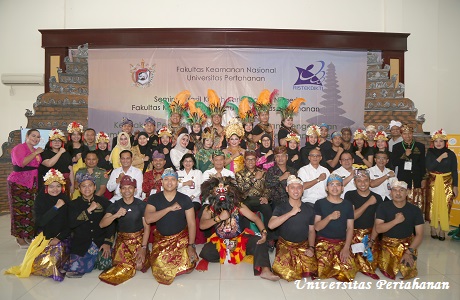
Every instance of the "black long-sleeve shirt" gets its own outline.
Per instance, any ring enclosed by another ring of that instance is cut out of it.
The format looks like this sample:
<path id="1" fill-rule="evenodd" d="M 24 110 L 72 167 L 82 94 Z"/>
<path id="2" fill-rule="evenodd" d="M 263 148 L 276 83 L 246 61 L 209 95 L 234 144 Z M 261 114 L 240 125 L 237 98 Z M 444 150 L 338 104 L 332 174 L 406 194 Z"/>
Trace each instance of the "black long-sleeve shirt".
<path id="1" fill-rule="evenodd" d="M 52 196 L 45 193 L 43 189 L 37 196 L 34 203 L 34 216 L 37 232 L 43 231 L 44 236 L 48 239 L 55 238 L 62 240 L 70 235 L 70 228 L 68 222 L 68 209 L 70 200 L 65 193 L 61 193 L 57 196 Z M 54 207 L 59 199 L 64 200 L 65 204 L 57 210 Z"/>
<path id="2" fill-rule="evenodd" d="M 448 153 L 448 157 L 438 162 L 437 159 L 442 153 L 442 151 L 437 151 L 431 148 L 427 151 L 426 158 L 426 167 L 428 172 L 432 172 L 447 173 L 451 172 L 453 185 L 454 186 L 458 187 L 457 159 L 456 155 L 452 150 L 446 149 L 444 151 Z"/>

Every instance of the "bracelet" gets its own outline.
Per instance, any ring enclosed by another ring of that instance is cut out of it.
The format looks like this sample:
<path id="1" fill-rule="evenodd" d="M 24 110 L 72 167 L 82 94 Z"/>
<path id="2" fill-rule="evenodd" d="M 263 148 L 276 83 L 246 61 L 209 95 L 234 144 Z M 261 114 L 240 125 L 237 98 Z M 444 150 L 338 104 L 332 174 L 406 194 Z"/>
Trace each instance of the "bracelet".
<path id="1" fill-rule="evenodd" d="M 261 230 L 261 234 L 266 235 L 267 235 L 267 231 L 265 228 Z"/>
<path id="2" fill-rule="evenodd" d="M 221 221 L 220 217 L 217 215 L 216 215 L 213 220 L 217 223 L 220 223 Z"/>
<path id="3" fill-rule="evenodd" d="M 192 244 L 188 244 L 188 246 L 190 246 L 195 249 L 196 249 L 196 245 L 194 243 Z"/>

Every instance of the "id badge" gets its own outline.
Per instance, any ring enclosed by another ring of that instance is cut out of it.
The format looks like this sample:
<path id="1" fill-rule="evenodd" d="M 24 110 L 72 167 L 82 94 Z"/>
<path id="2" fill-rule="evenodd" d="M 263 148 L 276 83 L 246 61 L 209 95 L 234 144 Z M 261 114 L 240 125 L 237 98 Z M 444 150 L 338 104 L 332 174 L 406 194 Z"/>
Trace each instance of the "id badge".
<path id="1" fill-rule="evenodd" d="M 404 166 L 404 170 L 405 170 L 409 171 L 412 170 L 412 162 L 410 159 L 409 161 L 405 161 Z"/>

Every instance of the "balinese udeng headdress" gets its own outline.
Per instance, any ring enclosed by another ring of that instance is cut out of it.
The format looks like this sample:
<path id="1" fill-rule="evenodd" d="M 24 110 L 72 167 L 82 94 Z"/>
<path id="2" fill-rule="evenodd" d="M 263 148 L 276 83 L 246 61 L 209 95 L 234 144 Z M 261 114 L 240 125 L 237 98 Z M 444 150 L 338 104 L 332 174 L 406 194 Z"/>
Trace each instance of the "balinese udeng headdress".
<path id="1" fill-rule="evenodd" d="M 381 131 L 377 132 L 374 138 L 374 142 L 375 141 L 379 140 L 388 141 L 388 139 L 387 135 L 385 131 Z"/>
<path id="2" fill-rule="evenodd" d="M 296 114 L 297 113 L 299 109 L 301 104 L 305 102 L 305 99 L 301 98 L 297 98 L 291 101 L 291 102 L 286 98 L 282 97 L 278 97 L 276 98 L 277 102 L 276 110 L 280 112 L 282 116 L 282 120 L 286 120 L 288 118 L 292 118 L 294 114 Z"/>
<path id="3" fill-rule="evenodd" d="M 277 95 L 279 91 L 276 88 L 271 94 L 268 89 L 264 89 L 259 95 L 255 103 L 255 109 L 258 115 L 262 112 L 269 112 L 271 107 L 271 105 L 274 99 Z"/>
<path id="4" fill-rule="evenodd" d="M 219 115 L 222 116 L 225 112 L 227 107 L 231 107 L 237 114 L 238 112 L 238 107 L 233 103 L 229 101 L 233 99 L 233 97 L 228 97 L 221 105 L 221 100 L 215 91 L 211 89 L 208 89 L 207 96 L 208 94 L 208 99 L 210 114 L 211 116 L 215 115 Z M 201 104 L 199 104 L 200 108 Z"/>
<path id="5" fill-rule="evenodd" d="M 63 142 L 62 145 L 63 148 L 65 141 L 66 143 L 66 139 L 63 132 L 59 129 L 52 129 L 49 134 L 49 140 L 50 142 L 57 139 L 61 140 Z M 50 145 L 51 147 L 51 144 Z"/>
<path id="6" fill-rule="evenodd" d="M 45 189 L 45 193 L 49 192 L 48 191 L 48 185 L 49 185 L 54 182 L 57 182 L 61 184 L 62 188 L 62 192 L 64 192 L 66 183 L 65 179 L 62 173 L 59 171 L 53 168 L 51 168 L 45 175 L 43 178 L 44 180 Z"/>
<path id="7" fill-rule="evenodd" d="M 433 132 L 431 136 L 431 140 L 434 141 L 437 139 L 447 140 L 447 134 L 445 130 L 444 129 L 440 129 L 437 131 Z"/>
<path id="8" fill-rule="evenodd" d="M 364 139 L 366 141 L 368 138 L 366 132 L 362 129 L 357 129 L 354 133 L 353 138 L 354 140 L 359 139 Z"/>
<path id="9" fill-rule="evenodd" d="M 373 125 L 368 125 L 366 128 L 366 132 L 370 131 L 375 132 L 377 132 L 377 130 L 375 126 Z"/>
<path id="10" fill-rule="evenodd" d="M 202 126 L 206 123 L 207 117 L 210 113 L 209 109 L 205 104 L 201 102 L 197 102 L 196 100 L 188 100 L 186 106 L 188 110 L 184 110 L 183 114 L 187 123 L 191 125 L 198 124 Z"/>
<path id="11" fill-rule="evenodd" d="M 290 135 L 289 133 L 285 139 L 287 143 L 288 142 L 292 140 L 298 143 L 299 145 L 300 141 L 300 136 L 298 134 L 294 133 L 290 133 Z"/>
<path id="12" fill-rule="evenodd" d="M 354 170 L 354 178 L 363 177 L 371 178 L 370 177 L 370 173 L 368 169 L 359 168 Z"/>
<path id="13" fill-rule="evenodd" d="M 255 119 L 256 113 L 254 105 L 255 101 L 253 98 L 247 96 L 243 96 L 240 101 L 238 109 L 239 115 L 240 118 L 243 124 L 253 123 Z"/>
<path id="14" fill-rule="evenodd" d="M 108 134 L 104 132 L 100 131 L 102 132 L 97 133 L 96 138 L 96 144 L 103 142 L 107 143 L 108 145 L 110 141 Z"/>
<path id="15" fill-rule="evenodd" d="M 238 119 L 234 118 L 232 118 L 229 122 L 225 129 L 226 138 L 229 139 L 233 135 L 237 135 L 240 139 L 243 135 L 244 137 L 244 129 L 242 124 Z"/>
<path id="16" fill-rule="evenodd" d="M 312 124 L 314 125 L 310 125 L 307 129 L 306 134 L 308 136 L 313 135 L 317 135 L 319 137 L 321 134 L 320 128 L 315 124 Z"/>
<path id="17" fill-rule="evenodd" d="M 182 116 L 184 111 L 186 110 L 186 104 L 188 99 L 190 98 L 191 94 L 188 90 L 184 90 L 175 96 L 174 100 L 170 103 L 167 100 L 163 99 L 162 101 L 169 118 L 173 114 L 179 114 L 179 116 Z"/>

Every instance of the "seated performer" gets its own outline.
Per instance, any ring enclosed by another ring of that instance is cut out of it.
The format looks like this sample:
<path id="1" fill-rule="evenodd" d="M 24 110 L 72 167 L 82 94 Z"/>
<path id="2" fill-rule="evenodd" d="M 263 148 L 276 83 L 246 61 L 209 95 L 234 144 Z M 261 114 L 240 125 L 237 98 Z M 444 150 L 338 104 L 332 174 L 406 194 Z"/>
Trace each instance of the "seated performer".
<path id="1" fill-rule="evenodd" d="M 65 276 L 73 278 L 82 277 L 85 273 L 89 273 L 95 268 L 100 270 L 104 270 L 111 267 L 111 249 L 114 236 L 114 224 L 106 228 L 102 228 L 98 225 L 105 214 L 108 207 L 111 203 L 107 199 L 96 194 L 96 178 L 92 175 L 88 173 L 77 173 L 76 178 L 81 195 L 69 204 L 69 225 L 72 230 L 72 246 L 70 252 L 70 258 L 66 268 L 67 272 Z M 91 155 L 87 154 L 87 159 Z"/>
<path id="2" fill-rule="evenodd" d="M 32 241 L 21 265 L 12 267 L 5 271 L 5 274 L 13 274 L 21 278 L 28 277 L 32 274 L 51 278 L 56 281 L 64 281 L 65 273 L 62 269 L 68 258 L 70 229 L 68 226 L 68 208 L 70 200 L 65 192 L 65 179 L 62 173 L 54 169 L 50 169 L 44 177 L 44 183 L 45 187 L 40 191 L 35 200 L 34 207 L 34 216 L 36 229 L 40 234 Z"/>
<path id="3" fill-rule="evenodd" d="M 340 176 L 333 174 L 327 178 L 327 197 L 316 201 L 314 206 L 315 212 L 315 229 L 317 233 L 316 255 L 318 262 L 318 275 L 320 279 L 333 278 L 343 282 L 349 282 L 353 280 L 357 272 L 357 269 L 353 254 L 349 252 L 353 236 L 354 220 L 353 207 L 351 203 L 340 198 L 343 188 L 343 181 Z"/>
<path id="4" fill-rule="evenodd" d="M 210 205 L 204 210 L 200 220 L 200 229 L 204 230 L 214 226 L 216 231 L 208 240 L 209 242 L 205 244 L 200 254 L 203 259 L 197 266 L 197 270 L 202 271 L 207 270 L 207 262 L 213 262 L 238 264 L 246 255 L 254 255 L 253 267 L 254 269 L 254 275 L 258 275 L 262 278 L 273 281 L 279 280 L 278 276 L 274 275 L 270 269 L 270 264 L 268 252 L 268 247 L 266 242 L 267 232 L 260 218 L 240 202 L 241 197 L 237 188 L 235 180 L 227 177 L 228 178 L 212 178 L 201 186 L 203 191 L 213 190 L 213 194 L 209 197 Z M 255 233 L 244 226 L 248 219 L 255 223 L 262 234 L 261 238 L 253 234 Z"/>
<path id="5" fill-rule="evenodd" d="M 195 250 L 195 245 L 196 225 L 194 208 L 190 197 L 177 191 L 178 183 L 178 174 L 171 168 L 167 168 L 162 175 L 163 185 L 163 192 L 149 196 L 148 203 L 145 213 L 145 222 L 152 223 L 156 222 L 156 228 L 154 232 L 154 241 L 150 258 L 152 273 L 156 280 L 162 284 L 170 285 L 176 276 L 192 272 L 195 266 L 198 256 Z"/>
<path id="6" fill-rule="evenodd" d="M 386 201 L 379 206 L 376 213 L 375 228 L 378 234 L 382 233 L 381 247 L 378 264 L 381 271 L 388 278 L 395 279 L 398 272 L 401 272 L 404 280 L 410 279 L 416 277 L 418 273 L 416 266 L 417 250 L 423 239 L 423 227 L 424 221 L 422 213 L 415 205 L 408 202 L 406 198 L 408 193 L 407 183 L 397 180 L 392 182 L 391 191 L 391 195 L 392 201 Z"/>
<path id="7" fill-rule="evenodd" d="M 268 224 L 268 227 L 273 230 L 279 228 L 278 232 L 279 236 L 278 240 L 275 260 L 273 266 L 273 272 L 288 281 L 292 281 L 311 276 L 313 278 L 317 273 L 317 261 L 315 255 L 315 246 L 314 211 L 312 207 L 301 201 L 303 190 L 303 182 L 294 175 L 289 175 L 287 182 L 287 190 L 289 197 L 289 202 L 280 203 L 274 210 L 273 215 Z"/>
<path id="8" fill-rule="evenodd" d="M 147 204 L 134 196 L 136 191 L 137 184 L 136 180 L 128 175 L 121 177 L 120 188 L 122 198 L 109 206 L 105 215 L 100 222 L 100 227 L 103 228 L 111 225 L 115 220 L 117 227 L 117 236 L 112 257 L 112 263 L 113 267 L 103 272 L 99 275 L 99 279 L 107 283 L 114 285 L 120 284 L 134 277 L 136 270 L 140 270 L 145 273 L 149 267 L 148 252 L 148 240 L 150 232 L 150 226 L 145 222 L 144 218 L 145 208 Z"/>
<path id="9" fill-rule="evenodd" d="M 377 242 L 376 244 L 377 233 L 374 229 L 375 212 L 377 208 L 383 201 L 380 195 L 379 195 L 369 190 L 370 180 L 369 170 L 363 169 L 356 169 L 354 172 L 354 182 L 356 186 L 356 190 L 348 191 L 345 195 L 345 200 L 349 201 L 353 204 L 355 221 L 354 219 L 354 228 L 353 243 L 363 243 L 363 239 L 367 234 L 368 243 L 367 245 L 372 253 L 374 259 L 370 260 L 364 254 L 358 253 L 356 256 L 357 269 L 364 274 L 374 279 L 379 279 L 378 275 L 375 274 L 375 270 L 377 266 Z"/>

